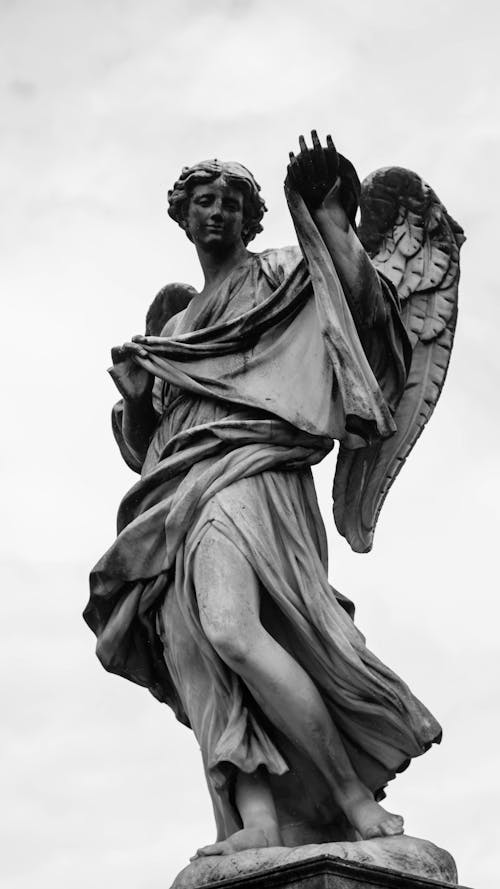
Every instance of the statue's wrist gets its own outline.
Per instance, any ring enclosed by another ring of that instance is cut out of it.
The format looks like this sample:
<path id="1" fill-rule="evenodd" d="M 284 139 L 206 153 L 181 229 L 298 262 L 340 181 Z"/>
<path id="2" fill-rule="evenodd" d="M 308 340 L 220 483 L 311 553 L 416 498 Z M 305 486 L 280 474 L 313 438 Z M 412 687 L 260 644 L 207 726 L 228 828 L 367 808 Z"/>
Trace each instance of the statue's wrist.
<path id="1" fill-rule="evenodd" d="M 341 202 L 330 202 L 327 204 L 324 202 L 312 211 L 313 218 L 318 222 L 324 222 L 325 224 L 332 221 L 332 215 L 336 215 L 342 208 Z"/>
<path id="2" fill-rule="evenodd" d="M 139 394 L 132 394 L 130 393 L 124 396 L 124 401 L 132 410 L 143 410 L 152 405 L 152 394 L 151 389 L 148 389 Z"/>
<path id="3" fill-rule="evenodd" d="M 314 220 L 316 224 L 320 229 L 327 228 L 334 226 L 336 230 L 340 230 L 345 233 L 350 229 L 350 223 L 344 207 L 342 203 L 337 195 L 333 195 L 321 204 L 312 214 Z"/>

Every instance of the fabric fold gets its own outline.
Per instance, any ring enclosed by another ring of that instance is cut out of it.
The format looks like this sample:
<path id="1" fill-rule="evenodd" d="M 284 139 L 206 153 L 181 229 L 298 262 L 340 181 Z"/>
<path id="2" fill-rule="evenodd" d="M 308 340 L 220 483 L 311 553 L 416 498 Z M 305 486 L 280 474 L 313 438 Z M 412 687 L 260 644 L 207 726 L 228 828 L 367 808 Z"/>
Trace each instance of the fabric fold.
<path id="1" fill-rule="evenodd" d="M 91 572 L 91 596 L 84 617 L 97 636 L 97 653 L 105 668 L 146 687 L 194 731 L 200 745 L 220 838 L 239 826 L 233 793 L 235 772 L 267 768 L 282 824 L 300 820 L 315 830 L 341 817 L 312 762 L 266 719 L 242 681 L 219 658 L 201 628 L 194 583 L 194 566 L 199 546 L 208 529 L 231 540 L 252 567 L 261 591 L 262 619 L 268 631 L 303 666 L 317 686 L 360 778 L 379 797 L 387 781 L 439 737 L 440 726 L 400 679 L 370 652 L 352 619 L 353 604 L 328 583 L 326 536 L 316 500 L 311 470 L 339 440 L 351 448 L 393 433 L 392 412 L 405 378 L 405 339 L 397 320 L 397 307 L 389 286 L 381 279 L 377 293 L 379 326 L 371 331 L 357 329 L 333 264 L 304 204 L 294 198 L 290 206 L 302 247 L 250 255 L 206 302 L 193 301 L 167 325 L 161 337 L 146 339 L 147 358 L 140 362 L 155 375 L 154 398 L 159 420 L 142 466 L 123 436 L 121 405 L 114 408 L 113 430 L 124 459 L 141 476 L 122 501 L 117 518 L 118 537 Z"/>

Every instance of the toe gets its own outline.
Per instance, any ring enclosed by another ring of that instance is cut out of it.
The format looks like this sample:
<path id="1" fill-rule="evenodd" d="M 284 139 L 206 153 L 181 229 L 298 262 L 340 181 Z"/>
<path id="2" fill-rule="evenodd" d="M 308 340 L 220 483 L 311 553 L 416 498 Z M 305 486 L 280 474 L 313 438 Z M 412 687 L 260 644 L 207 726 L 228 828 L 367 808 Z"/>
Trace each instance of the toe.
<path id="1" fill-rule="evenodd" d="M 209 856 L 214 855 L 221 855 L 222 851 L 218 845 L 209 845 L 198 849 L 196 853 L 191 860 L 192 861 L 200 858 Z"/>
<path id="2" fill-rule="evenodd" d="M 404 831 L 404 823 L 402 818 L 398 816 L 394 816 L 394 817 L 387 821 L 383 822 L 383 830 L 386 835 L 401 835 Z"/>

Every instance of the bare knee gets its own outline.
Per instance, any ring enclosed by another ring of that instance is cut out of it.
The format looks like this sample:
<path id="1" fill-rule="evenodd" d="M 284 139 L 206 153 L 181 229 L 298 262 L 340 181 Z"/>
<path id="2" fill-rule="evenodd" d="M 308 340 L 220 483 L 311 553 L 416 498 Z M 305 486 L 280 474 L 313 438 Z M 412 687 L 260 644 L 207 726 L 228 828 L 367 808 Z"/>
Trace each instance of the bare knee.
<path id="1" fill-rule="evenodd" d="M 222 659 L 235 670 L 251 661 L 258 639 L 264 631 L 259 618 L 259 590 L 257 578 L 248 562 L 235 546 L 214 527 L 206 532 L 197 549 L 194 565 L 194 578 L 201 625 L 208 640 Z"/>
<path id="2" fill-rule="evenodd" d="M 262 628 L 258 622 L 249 624 L 248 622 L 238 620 L 235 615 L 223 614 L 216 617 L 207 615 L 201 616 L 202 627 L 208 640 L 224 662 L 235 669 L 243 667 L 251 661 Z"/>

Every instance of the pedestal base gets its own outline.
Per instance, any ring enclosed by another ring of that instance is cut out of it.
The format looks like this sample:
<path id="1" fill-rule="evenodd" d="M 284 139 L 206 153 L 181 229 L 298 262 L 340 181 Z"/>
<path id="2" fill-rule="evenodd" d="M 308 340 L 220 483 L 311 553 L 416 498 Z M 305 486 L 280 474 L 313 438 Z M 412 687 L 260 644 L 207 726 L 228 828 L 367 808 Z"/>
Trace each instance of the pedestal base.
<path id="1" fill-rule="evenodd" d="M 282 887 L 288 889 L 434 889 L 457 886 L 457 873 L 455 863 L 451 855 L 430 842 L 406 836 L 398 836 L 355 842 L 316 844 L 293 848 L 283 847 L 250 850 L 226 856 L 214 856 L 198 859 L 186 867 L 175 880 L 172 889 L 198 889 L 202 887 L 233 889 L 267 889 L 271 887 Z"/>

